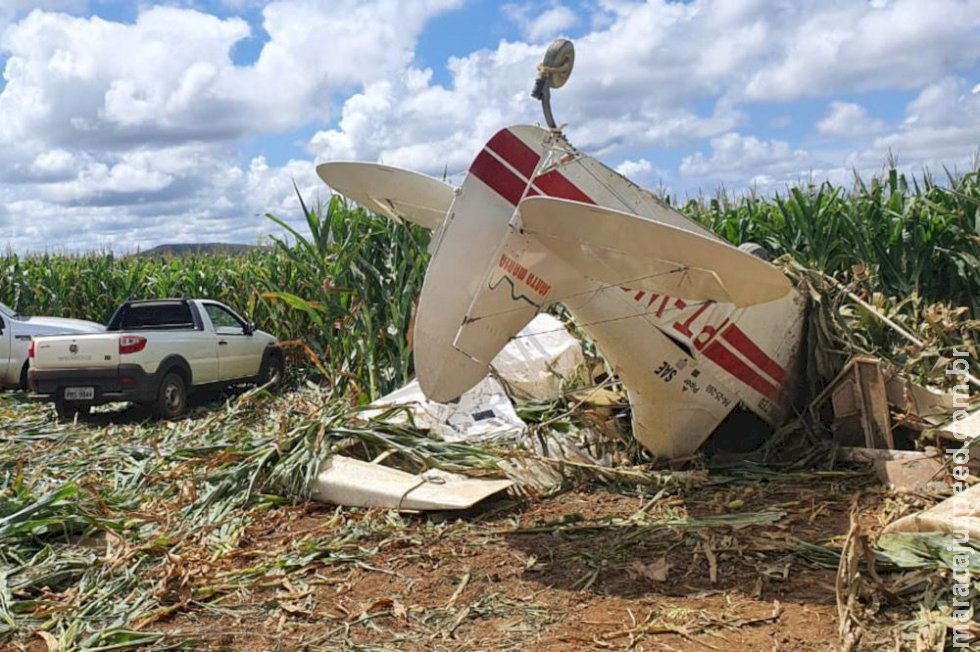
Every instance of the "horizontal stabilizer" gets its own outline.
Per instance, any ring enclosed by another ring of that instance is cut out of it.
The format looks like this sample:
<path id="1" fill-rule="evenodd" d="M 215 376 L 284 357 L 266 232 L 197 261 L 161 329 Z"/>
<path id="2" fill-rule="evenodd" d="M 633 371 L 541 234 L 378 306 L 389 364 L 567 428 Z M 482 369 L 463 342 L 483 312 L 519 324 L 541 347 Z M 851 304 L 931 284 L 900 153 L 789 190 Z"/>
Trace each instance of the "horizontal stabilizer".
<path id="1" fill-rule="evenodd" d="M 434 178 L 408 170 L 374 163 L 356 162 L 329 162 L 317 166 L 317 172 L 321 179 L 335 191 L 368 210 L 384 215 L 397 221 L 405 220 L 432 230 L 442 224 L 454 198 L 454 190 L 452 186 Z"/>
<path id="2" fill-rule="evenodd" d="M 709 300 L 743 307 L 773 301 L 786 295 L 792 287 L 786 276 L 777 268 L 726 243 L 666 224 L 631 214 L 579 202 L 540 196 L 524 199 L 519 206 L 524 233 L 537 239 L 552 252 L 585 275 L 611 286 L 621 286 L 695 300 Z"/>

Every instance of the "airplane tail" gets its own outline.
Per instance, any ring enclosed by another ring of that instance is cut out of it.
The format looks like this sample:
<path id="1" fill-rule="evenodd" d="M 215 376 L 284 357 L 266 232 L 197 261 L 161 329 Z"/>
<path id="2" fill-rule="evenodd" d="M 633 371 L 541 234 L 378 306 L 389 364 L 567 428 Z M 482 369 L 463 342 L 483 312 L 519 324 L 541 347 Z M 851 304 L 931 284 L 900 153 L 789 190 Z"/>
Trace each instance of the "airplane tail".
<path id="1" fill-rule="evenodd" d="M 318 166 L 318 173 L 332 187 L 370 209 L 437 229 L 420 299 L 414 333 L 415 370 L 422 389 L 431 400 L 451 401 L 485 377 L 496 354 L 539 312 L 557 302 L 582 306 L 594 294 L 623 287 L 697 301 L 709 301 L 741 307 L 771 301 L 791 291 L 786 277 L 775 267 L 726 243 L 601 164 L 574 151 L 559 133 L 527 125 L 502 129 L 489 140 L 473 162 L 461 188 L 455 189 L 430 177 L 377 164 L 331 163 Z"/>

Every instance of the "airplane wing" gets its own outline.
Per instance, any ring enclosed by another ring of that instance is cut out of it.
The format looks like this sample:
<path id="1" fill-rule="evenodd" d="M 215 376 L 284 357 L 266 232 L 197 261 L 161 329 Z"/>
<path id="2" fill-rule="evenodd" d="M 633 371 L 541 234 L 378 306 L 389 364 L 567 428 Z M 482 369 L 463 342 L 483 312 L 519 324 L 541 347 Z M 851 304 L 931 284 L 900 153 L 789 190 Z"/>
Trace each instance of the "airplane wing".
<path id="1" fill-rule="evenodd" d="M 536 196 L 524 199 L 519 206 L 524 233 L 537 239 L 555 254 L 586 275 L 602 283 L 661 293 L 693 300 L 710 300 L 742 307 L 773 301 L 786 295 L 793 288 L 786 276 L 775 267 L 728 244 L 673 226 L 634 215 L 590 204 L 549 197 Z"/>
<path id="2" fill-rule="evenodd" d="M 384 215 L 397 221 L 405 220 L 429 229 L 434 229 L 442 223 L 454 198 L 454 190 L 452 186 L 434 178 L 408 170 L 374 163 L 356 162 L 328 162 L 317 166 L 316 170 L 321 179 L 334 190 L 368 210 Z"/>

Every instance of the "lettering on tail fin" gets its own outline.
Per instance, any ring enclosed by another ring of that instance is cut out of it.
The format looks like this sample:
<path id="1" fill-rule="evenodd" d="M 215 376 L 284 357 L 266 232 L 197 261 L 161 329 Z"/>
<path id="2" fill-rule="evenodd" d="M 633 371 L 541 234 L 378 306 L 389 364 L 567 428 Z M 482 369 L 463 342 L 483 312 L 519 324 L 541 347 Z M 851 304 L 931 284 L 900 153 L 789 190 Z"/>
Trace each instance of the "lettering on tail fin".
<path id="1" fill-rule="evenodd" d="M 543 279 L 533 273 L 516 261 L 503 253 L 497 266 L 505 272 L 505 279 L 509 275 L 525 284 L 529 289 L 543 298 L 550 292 L 551 286 Z M 511 281 L 512 289 L 514 286 L 513 281 Z"/>

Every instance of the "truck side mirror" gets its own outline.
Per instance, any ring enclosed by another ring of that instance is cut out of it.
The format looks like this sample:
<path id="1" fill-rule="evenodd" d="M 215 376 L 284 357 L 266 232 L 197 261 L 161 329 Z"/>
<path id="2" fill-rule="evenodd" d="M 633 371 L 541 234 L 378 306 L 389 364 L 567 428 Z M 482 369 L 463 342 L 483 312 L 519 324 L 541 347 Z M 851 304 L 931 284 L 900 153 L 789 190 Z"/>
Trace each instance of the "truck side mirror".
<path id="1" fill-rule="evenodd" d="M 244 335 L 252 335 L 256 329 L 256 326 L 254 322 L 247 322 L 244 331 Z"/>

